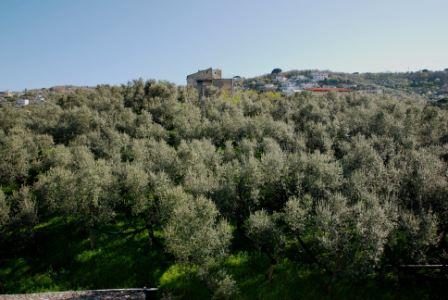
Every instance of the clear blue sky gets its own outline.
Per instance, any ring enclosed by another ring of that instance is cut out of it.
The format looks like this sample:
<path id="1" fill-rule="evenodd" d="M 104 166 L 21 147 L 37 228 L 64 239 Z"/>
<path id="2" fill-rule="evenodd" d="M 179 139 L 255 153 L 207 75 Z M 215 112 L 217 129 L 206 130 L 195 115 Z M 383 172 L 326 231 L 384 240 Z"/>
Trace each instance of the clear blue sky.
<path id="1" fill-rule="evenodd" d="M 161 79 L 183 84 L 187 74 L 210 66 L 223 68 L 223 76 L 241 75 L 247 77 L 269 72 L 275 67 L 285 69 L 306 69 L 313 68 L 352 72 L 357 71 L 400 71 L 448 68 L 448 0 L 442 0 L 263 0 L 90 0 L 0 0 L 0 90 L 16 90 L 66 84 L 83 85 L 95 85 L 101 83 L 120 84 L 139 77 Z"/>

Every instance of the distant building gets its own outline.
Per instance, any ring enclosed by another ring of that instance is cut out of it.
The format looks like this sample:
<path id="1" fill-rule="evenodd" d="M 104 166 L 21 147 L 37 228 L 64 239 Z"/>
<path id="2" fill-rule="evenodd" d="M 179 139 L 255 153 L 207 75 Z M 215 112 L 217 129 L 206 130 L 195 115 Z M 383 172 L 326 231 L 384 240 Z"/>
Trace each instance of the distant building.
<path id="1" fill-rule="evenodd" d="M 295 85 L 287 85 L 289 86 L 285 86 L 281 89 L 283 93 L 287 95 L 291 95 L 300 92 L 302 92 L 302 89 Z"/>
<path id="2" fill-rule="evenodd" d="M 277 87 L 273 84 L 265 84 L 262 88 L 263 91 L 276 91 Z"/>
<path id="3" fill-rule="evenodd" d="M 37 103 L 40 103 L 45 101 L 45 99 L 42 95 L 38 95 L 36 96 L 34 101 Z"/>
<path id="4" fill-rule="evenodd" d="M 0 97 L 12 97 L 13 95 L 13 93 L 9 91 L 0 91 Z"/>
<path id="5" fill-rule="evenodd" d="M 308 78 L 306 76 L 302 75 L 297 75 L 290 78 L 291 81 L 299 82 L 302 82 L 308 80 Z"/>
<path id="6" fill-rule="evenodd" d="M 273 80 L 279 83 L 284 83 L 288 82 L 288 78 L 281 74 L 277 75 L 276 76 Z"/>
<path id="7" fill-rule="evenodd" d="M 21 107 L 29 105 L 30 101 L 29 99 L 18 99 L 15 103 L 17 104 L 15 105 Z"/>
<path id="8" fill-rule="evenodd" d="M 311 74 L 312 76 L 312 81 L 317 82 L 322 81 L 328 78 L 329 77 L 327 73 L 319 72 L 315 72 Z"/>
<path id="9" fill-rule="evenodd" d="M 352 89 L 356 89 L 357 87 L 357 85 L 355 84 L 344 84 L 344 83 L 340 85 L 340 87 L 345 88 Z"/>
<path id="10" fill-rule="evenodd" d="M 304 83 L 299 86 L 303 89 L 306 89 L 318 87 L 318 86 L 317 82 L 306 82 L 308 83 Z"/>
<path id="11" fill-rule="evenodd" d="M 222 77 L 222 70 L 218 69 L 209 68 L 204 70 L 199 70 L 198 72 L 191 74 L 187 76 L 187 86 L 193 87 L 197 89 L 200 97 L 205 96 L 207 93 L 210 87 L 214 87 L 220 90 L 224 90 L 226 91 L 233 92 L 235 88 L 235 83 L 239 80 L 238 78 L 224 79 Z"/>

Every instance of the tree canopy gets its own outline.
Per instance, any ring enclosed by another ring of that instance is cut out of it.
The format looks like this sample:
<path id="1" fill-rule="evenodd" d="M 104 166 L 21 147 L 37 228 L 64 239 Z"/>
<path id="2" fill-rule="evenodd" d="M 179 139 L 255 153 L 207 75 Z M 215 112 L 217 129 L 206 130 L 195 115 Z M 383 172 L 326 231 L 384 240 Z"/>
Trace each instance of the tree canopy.
<path id="1" fill-rule="evenodd" d="M 165 82 L 136 80 L 118 87 L 103 86 L 66 93 L 48 92 L 47 103 L 16 108 L 5 105 L 0 110 L 0 242 L 19 241 L 24 233 L 55 217 L 76 221 L 86 232 L 92 248 L 96 248 L 96 234 L 114 224 L 123 224 L 146 230 L 150 243 L 160 243 L 172 261 L 196 271 L 217 297 L 230 297 L 238 292 L 238 284 L 226 270 L 226 258 L 241 251 L 265 255 L 269 260 L 269 281 L 276 276 L 276 265 L 286 260 L 296 265 L 327 274 L 335 280 L 361 281 L 367 278 L 381 278 L 405 264 L 446 263 L 448 258 L 448 111 L 420 100 L 362 93 L 316 95 L 307 92 L 286 96 L 270 92 L 239 91 L 232 95 L 218 92 L 200 104 L 194 91 Z M 22 243 L 31 243 L 32 235 Z"/>

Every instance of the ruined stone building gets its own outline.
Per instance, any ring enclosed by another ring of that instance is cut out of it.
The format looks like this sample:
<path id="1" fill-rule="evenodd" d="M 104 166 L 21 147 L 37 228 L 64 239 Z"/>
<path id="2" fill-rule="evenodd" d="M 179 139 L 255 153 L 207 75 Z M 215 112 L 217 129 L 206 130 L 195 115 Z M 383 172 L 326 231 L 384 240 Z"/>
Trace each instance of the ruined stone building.
<path id="1" fill-rule="evenodd" d="M 235 89 L 237 79 L 222 79 L 222 70 L 218 69 L 209 68 L 204 70 L 199 70 L 198 72 L 191 74 L 187 76 L 187 86 L 193 87 L 197 89 L 200 97 L 206 96 L 210 87 L 214 87 L 220 90 L 228 91 L 232 93 Z"/>

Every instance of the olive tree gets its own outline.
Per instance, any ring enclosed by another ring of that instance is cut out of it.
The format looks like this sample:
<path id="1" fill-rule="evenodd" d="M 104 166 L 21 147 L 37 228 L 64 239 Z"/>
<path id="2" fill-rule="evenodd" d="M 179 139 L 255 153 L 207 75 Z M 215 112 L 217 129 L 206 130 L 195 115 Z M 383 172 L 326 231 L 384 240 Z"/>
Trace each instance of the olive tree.
<path id="1" fill-rule="evenodd" d="M 5 225 L 6 225 L 9 220 L 10 210 L 9 204 L 7 203 L 5 195 L 1 189 L 0 190 L 0 229 Z"/>
<path id="2" fill-rule="evenodd" d="M 380 263 L 386 245 L 396 226 L 397 216 L 395 207 L 388 203 L 382 203 L 373 195 L 354 204 L 350 204 L 346 198 L 339 193 L 328 199 L 317 201 L 310 198 L 299 199 L 295 197 L 290 199 L 286 205 L 285 212 L 285 221 L 296 235 L 305 251 L 310 254 L 310 244 L 316 250 L 311 254 L 316 263 L 335 276 L 343 275 L 359 278 L 371 274 Z"/>
<path id="3" fill-rule="evenodd" d="M 257 249 L 268 256 L 271 265 L 268 272 L 268 278 L 270 282 L 272 279 L 274 269 L 278 262 L 278 259 L 284 243 L 284 237 L 281 231 L 275 223 L 274 217 L 270 215 L 264 210 L 260 210 L 251 214 L 246 222 L 246 233 L 248 237 L 253 243 Z"/>
<path id="4" fill-rule="evenodd" d="M 52 168 L 45 174 L 41 175 L 35 187 L 37 191 L 45 201 L 50 210 L 60 213 L 67 216 L 75 216 L 79 218 L 90 232 L 91 247 L 95 247 L 96 239 L 96 230 L 99 225 L 112 219 L 115 215 L 114 208 L 116 201 L 116 193 L 114 185 L 114 179 L 111 168 L 105 160 L 95 160 L 91 152 L 87 149 L 83 147 L 73 149 L 74 159 L 72 169 L 68 169 L 61 167 Z"/>
<path id="5" fill-rule="evenodd" d="M 31 192 L 29 187 L 23 186 L 18 190 L 13 192 L 10 200 L 11 210 L 11 221 L 17 224 L 26 226 L 35 225 L 38 221 L 38 208 L 35 197 Z"/>
<path id="6" fill-rule="evenodd" d="M 206 265 L 225 256 L 227 252 L 231 237 L 231 233 L 229 225 L 225 220 L 218 220 L 219 214 L 213 202 L 206 198 L 202 197 L 198 197 L 188 201 L 180 202 L 174 209 L 168 221 L 163 230 L 166 241 L 167 250 L 175 256 L 180 261 L 184 263 L 190 263 L 200 265 Z"/>
<path id="7" fill-rule="evenodd" d="M 214 292 L 214 298 L 228 298 L 236 293 L 235 281 L 220 267 L 222 260 L 226 257 L 231 238 L 231 230 L 229 224 L 224 220 L 219 220 L 219 213 L 212 201 L 204 197 L 200 196 L 195 198 L 186 199 L 177 203 L 163 229 L 165 240 L 166 249 L 175 256 L 177 260 L 183 264 L 198 266 L 198 276 L 203 279 Z"/>

